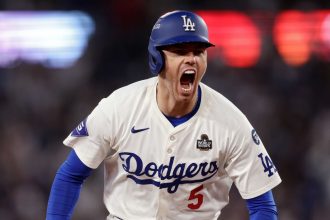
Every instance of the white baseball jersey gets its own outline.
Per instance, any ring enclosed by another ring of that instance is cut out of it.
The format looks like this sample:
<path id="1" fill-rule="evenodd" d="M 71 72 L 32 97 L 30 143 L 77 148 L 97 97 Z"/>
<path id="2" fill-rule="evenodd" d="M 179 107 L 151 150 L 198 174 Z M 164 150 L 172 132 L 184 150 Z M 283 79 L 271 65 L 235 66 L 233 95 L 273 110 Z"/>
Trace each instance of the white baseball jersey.
<path id="1" fill-rule="evenodd" d="M 104 203 L 110 214 L 108 219 L 140 220 L 170 219 L 191 220 L 216 220 L 220 214 L 223 207 L 228 203 L 229 191 L 233 181 L 244 199 L 253 198 L 270 190 L 281 182 L 277 171 L 257 134 L 244 115 L 229 101 L 216 91 L 201 83 L 201 104 L 195 115 L 183 124 L 173 127 L 157 106 L 156 95 L 157 76 L 116 90 L 108 97 L 102 100 L 87 118 L 64 140 L 64 144 L 73 148 L 83 163 L 92 168 L 97 168 L 103 161 L 105 166 Z"/>

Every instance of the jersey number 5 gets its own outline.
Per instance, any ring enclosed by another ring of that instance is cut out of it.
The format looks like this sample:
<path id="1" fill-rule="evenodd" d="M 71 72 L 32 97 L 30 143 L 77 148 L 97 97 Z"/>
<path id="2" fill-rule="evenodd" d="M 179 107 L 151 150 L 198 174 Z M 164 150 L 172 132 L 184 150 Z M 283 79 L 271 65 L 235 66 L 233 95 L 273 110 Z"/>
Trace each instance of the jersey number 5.
<path id="1" fill-rule="evenodd" d="M 188 208 L 195 210 L 199 208 L 200 208 L 201 204 L 202 206 L 203 200 L 203 194 L 199 193 L 203 188 L 203 185 L 201 185 L 191 191 L 190 195 L 188 200 L 193 200 L 197 199 L 198 200 L 194 203 L 190 203 L 188 204 Z"/>

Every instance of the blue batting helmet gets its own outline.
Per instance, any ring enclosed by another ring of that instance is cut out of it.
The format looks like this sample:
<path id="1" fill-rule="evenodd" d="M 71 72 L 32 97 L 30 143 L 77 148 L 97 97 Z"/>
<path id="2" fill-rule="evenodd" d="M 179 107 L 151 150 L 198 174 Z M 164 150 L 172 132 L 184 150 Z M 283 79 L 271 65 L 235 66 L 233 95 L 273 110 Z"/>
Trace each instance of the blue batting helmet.
<path id="1" fill-rule="evenodd" d="M 164 63 L 164 58 L 160 49 L 160 47 L 165 46 L 184 43 L 190 43 L 195 42 L 205 44 L 206 47 L 215 46 L 209 42 L 207 25 L 201 17 L 194 13 L 187 11 L 174 11 L 165 14 L 159 18 L 153 27 L 150 37 L 149 42 L 148 48 L 149 56 L 149 66 L 152 73 L 156 75 L 162 70 Z"/>

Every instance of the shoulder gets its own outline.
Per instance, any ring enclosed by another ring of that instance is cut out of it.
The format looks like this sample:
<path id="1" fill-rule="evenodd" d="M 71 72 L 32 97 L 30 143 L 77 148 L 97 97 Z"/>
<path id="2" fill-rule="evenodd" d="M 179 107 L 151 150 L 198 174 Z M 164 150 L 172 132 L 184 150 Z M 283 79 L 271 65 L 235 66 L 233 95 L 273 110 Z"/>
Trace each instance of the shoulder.
<path id="1" fill-rule="evenodd" d="M 152 86 L 156 84 L 158 80 L 157 77 L 152 77 L 150 78 L 138 81 L 135 82 L 120 88 L 116 90 L 115 91 L 115 92 L 120 93 L 126 93 L 132 91 L 130 92 L 140 91 Z"/>
<path id="2" fill-rule="evenodd" d="M 208 113 L 211 115 L 217 120 L 221 120 L 222 122 L 226 121 L 230 121 L 232 123 L 242 123 L 242 120 L 247 120 L 246 117 L 242 111 L 231 101 L 219 92 L 206 85 L 202 83 L 201 82 L 202 94 L 202 100 L 203 98 L 205 104 L 208 108 L 210 112 Z"/>
<path id="3" fill-rule="evenodd" d="M 154 77 L 138 81 L 120 88 L 114 91 L 110 96 L 116 96 L 125 97 L 125 96 L 129 97 L 133 95 L 133 94 L 135 95 L 138 93 L 142 93 L 144 92 L 155 85 L 157 82 L 157 77 Z"/>
<path id="4" fill-rule="evenodd" d="M 103 102 L 105 106 L 106 105 L 114 105 L 114 104 L 122 106 L 123 105 L 131 105 L 132 103 L 140 101 L 141 98 L 146 98 L 151 95 L 150 94 L 150 93 L 156 84 L 157 82 L 157 77 L 153 77 L 144 80 L 138 81 L 120 88 L 112 92 L 108 97 L 104 98 L 101 102 Z"/>
<path id="5" fill-rule="evenodd" d="M 118 126 L 129 117 L 137 112 L 148 108 L 152 99 L 152 93 L 157 83 L 157 78 L 153 77 L 148 79 L 139 81 L 120 88 L 112 92 L 108 97 L 101 99 L 97 106 L 94 108 L 93 112 L 89 116 L 89 118 L 94 117 L 98 117 L 102 118 L 101 121 L 106 121 L 110 122 L 111 126 Z M 103 119 L 106 118 L 106 120 Z"/>

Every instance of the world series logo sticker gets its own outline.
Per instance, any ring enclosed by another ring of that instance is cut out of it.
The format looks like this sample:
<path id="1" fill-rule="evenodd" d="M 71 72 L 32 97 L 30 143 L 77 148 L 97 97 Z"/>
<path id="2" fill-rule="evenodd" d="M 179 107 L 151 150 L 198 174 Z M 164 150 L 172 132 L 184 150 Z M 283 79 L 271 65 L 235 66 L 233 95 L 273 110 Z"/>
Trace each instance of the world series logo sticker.
<path id="1" fill-rule="evenodd" d="M 197 147 L 196 145 L 197 149 L 198 149 L 202 151 L 207 151 L 211 149 L 212 149 L 212 140 L 209 140 L 208 136 L 206 134 L 202 134 L 201 137 L 201 139 L 199 140 L 197 140 Z"/>

